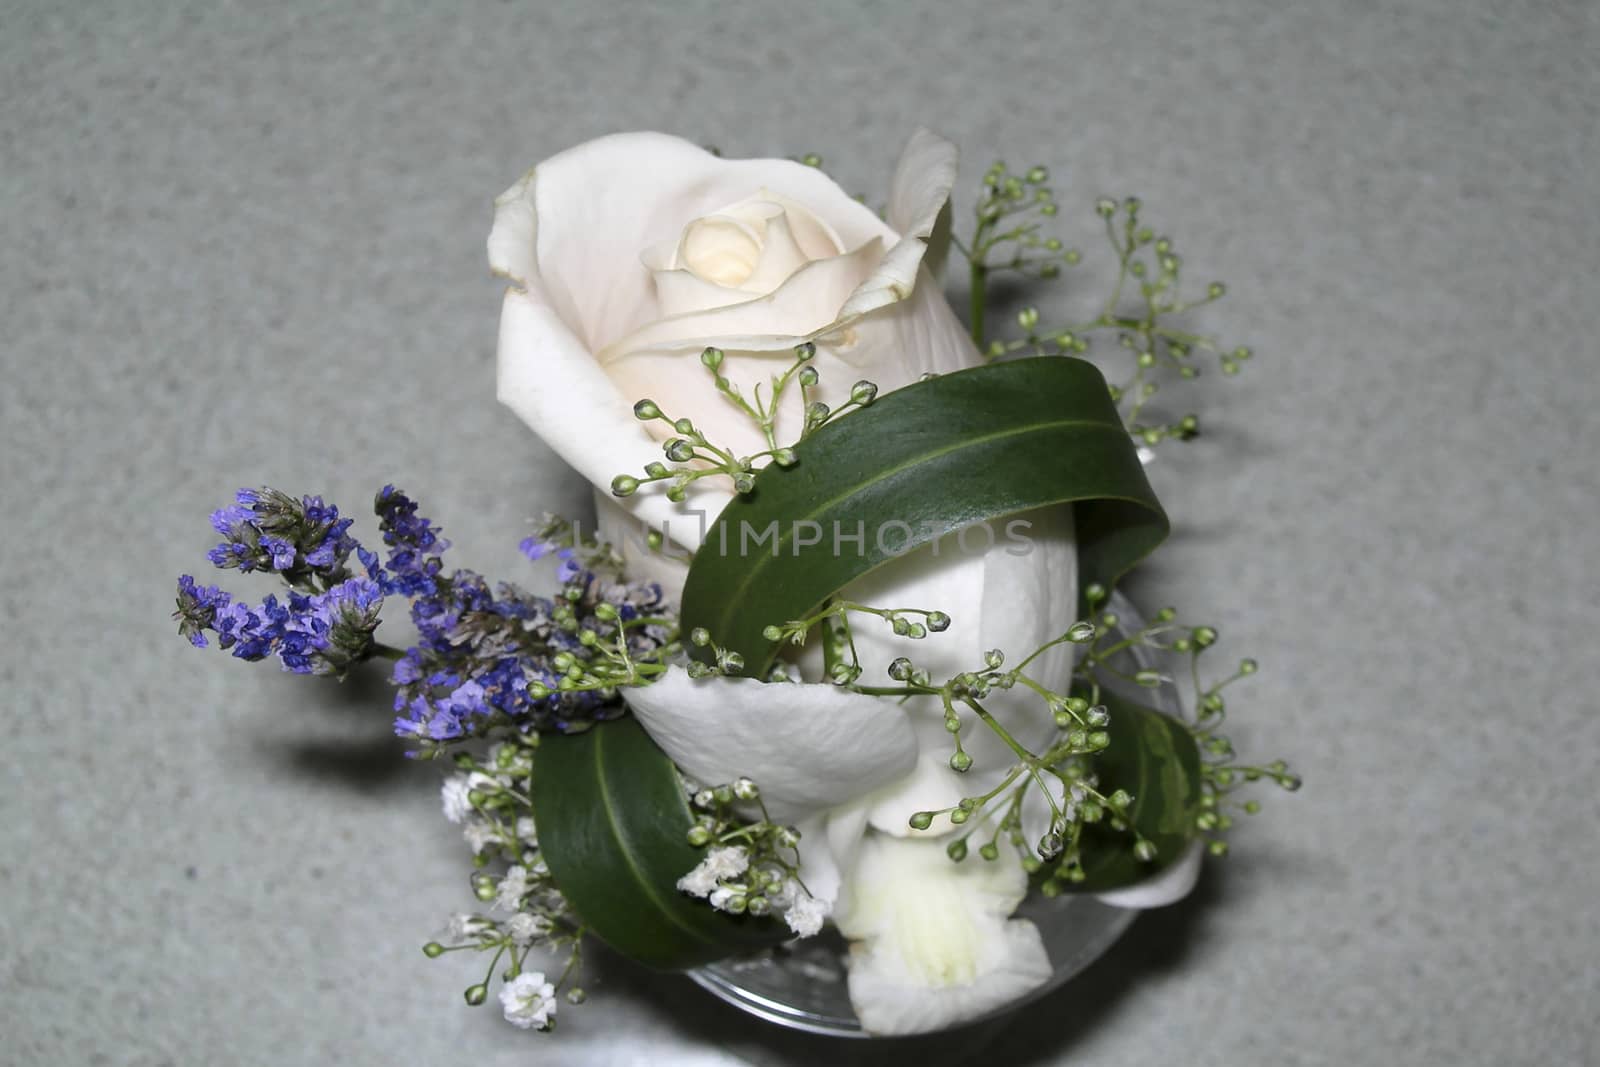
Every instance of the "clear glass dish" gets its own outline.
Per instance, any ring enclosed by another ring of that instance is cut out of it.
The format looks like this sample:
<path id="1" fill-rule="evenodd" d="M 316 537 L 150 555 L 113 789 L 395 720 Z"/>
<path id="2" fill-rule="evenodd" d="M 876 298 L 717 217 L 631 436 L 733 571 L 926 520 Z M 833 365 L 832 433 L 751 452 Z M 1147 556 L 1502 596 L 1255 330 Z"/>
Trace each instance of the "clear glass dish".
<path id="1" fill-rule="evenodd" d="M 847 943 L 831 928 L 818 937 L 785 945 L 757 956 L 719 961 L 688 973 L 696 983 L 724 1001 L 760 1019 L 797 1031 L 843 1038 L 868 1038 L 850 1004 L 847 986 Z M 1036 923 L 1054 969 L 1049 981 L 983 1018 L 990 1019 L 1009 1013 L 1055 990 L 1098 958 L 1118 939 L 1138 913 L 1085 896 L 1065 895 L 1052 899 L 1033 893 L 1014 913 Z M 1187 717 L 1179 691 L 1170 680 L 1153 689 L 1109 684 L 1131 698 L 1176 717 Z M 1173 676 L 1170 653 L 1137 646 L 1127 652 L 1128 662 L 1117 666 L 1128 673 L 1145 669 L 1157 670 L 1166 680 Z M 1119 619 L 1112 640 L 1131 635 L 1147 625 L 1135 608 L 1121 594 L 1113 594 L 1108 609 Z"/>

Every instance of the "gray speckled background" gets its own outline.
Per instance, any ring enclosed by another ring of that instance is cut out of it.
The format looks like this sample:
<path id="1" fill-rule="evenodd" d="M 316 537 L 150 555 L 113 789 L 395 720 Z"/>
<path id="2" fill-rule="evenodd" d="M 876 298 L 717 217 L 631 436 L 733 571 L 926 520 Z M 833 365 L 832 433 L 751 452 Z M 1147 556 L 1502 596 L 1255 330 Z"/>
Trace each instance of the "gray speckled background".
<path id="1" fill-rule="evenodd" d="M 602 960 L 591 1003 L 544 1041 L 458 1003 L 467 972 L 416 949 L 467 896 L 460 847 L 437 813 L 434 769 L 407 765 L 387 730 L 382 684 L 316 685 L 192 652 L 171 633 L 171 581 L 208 547 L 207 510 L 241 483 L 318 489 L 356 509 L 387 478 L 424 496 L 469 565 L 510 572 L 524 517 L 581 501 L 580 485 L 491 396 L 498 290 L 483 265 L 490 198 L 534 160 L 602 131 L 663 127 L 743 156 L 818 150 L 847 187 L 879 196 L 899 141 L 920 121 L 962 142 L 970 181 L 992 155 L 1051 162 L 1079 233 L 1095 194 L 1138 192 L 1179 238 L 1193 274 L 1227 278 L 1234 294 L 1206 322 L 1261 353 L 1242 378 L 1200 392 L 1212 434 L 1155 471 L 1179 531 L 1141 587 L 1222 623 L 1226 655 L 1257 655 L 1264 672 L 1235 702 L 1241 744 L 1303 764 L 1307 789 L 1272 801 L 1186 904 L 1142 919 L 1114 953 L 1041 1009 L 993 1034 L 992 1063 L 1581 1063 L 1599 1058 L 1600 936 L 1595 668 L 1600 204 L 1600 7 L 1484 0 L 969 5 L 676 3 L 649 7 L 384 4 L 323 16 L 310 4 L 6 4 L 0 8 L 0 443 L 5 784 L 0 807 L 0 1060 L 21 1064 L 674 1064 L 895 1062 L 897 1052 L 794 1041 L 739 1018 L 687 985 Z"/>

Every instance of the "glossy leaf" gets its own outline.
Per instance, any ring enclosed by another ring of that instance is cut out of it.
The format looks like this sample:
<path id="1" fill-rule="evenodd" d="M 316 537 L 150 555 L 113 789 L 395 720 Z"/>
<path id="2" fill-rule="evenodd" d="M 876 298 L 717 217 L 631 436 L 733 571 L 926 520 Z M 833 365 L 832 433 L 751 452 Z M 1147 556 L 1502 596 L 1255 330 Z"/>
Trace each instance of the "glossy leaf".
<path id="1" fill-rule="evenodd" d="M 756 477 L 754 492 L 733 499 L 711 527 L 689 571 L 682 598 L 682 625 L 706 628 L 717 643 L 744 656 L 747 674 L 761 677 L 778 648 L 761 634 L 768 625 L 808 616 L 829 596 L 884 562 L 971 524 L 1057 504 L 1073 505 L 1081 581 L 1109 586 L 1164 539 L 1169 527 L 1098 369 L 1075 358 L 1045 357 L 983 366 L 931 379 L 891 392 L 868 407 L 825 426 L 795 446 L 796 466 L 767 468 Z"/>
<path id="2" fill-rule="evenodd" d="M 1201 794 L 1200 753 L 1188 726 L 1172 717 L 1126 699 L 1102 687 L 1099 698 L 1109 712 L 1110 745 L 1093 758 L 1099 792 L 1107 796 L 1121 788 L 1133 796 L 1128 812 L 1130 825 L 1157 848 L 1155 861 L 1139 861 L 1133 854 L 1130 832 L 1115 830 L 1104 822 L 1085 826 L 1080 839 L 1080 857 L 1086 880 L 1063 885 L 1073 892 L 1096 892 L 1126 887 L 1150 877 L 1181 856 L 1195 834 Z"/>
<path id="3" fill-rule="evenodd" d="M 784 941 L 793 935 L 777 920 L 729 915 L 679 891 L 674 884 L 703 858 L 705 850 L 689 845 L 685 836 L 694 822 L 673 765 L 631 716 L 599 724 L 582 734 L 544 736 L 535 756 L 531 787 L 541 852 L 559 889 L 590 931 L 617 951 L 647 965 L 663 969 L 683 969 Z"/>

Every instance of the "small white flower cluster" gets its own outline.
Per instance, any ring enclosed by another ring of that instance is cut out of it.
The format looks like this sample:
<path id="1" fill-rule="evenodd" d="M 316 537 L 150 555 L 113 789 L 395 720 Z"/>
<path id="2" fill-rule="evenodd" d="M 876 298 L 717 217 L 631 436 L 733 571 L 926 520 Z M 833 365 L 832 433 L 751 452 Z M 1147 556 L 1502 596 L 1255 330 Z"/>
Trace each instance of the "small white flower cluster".
<path id="1" fill-rule="evenodd" d="M 541 971 L 524 972 L 505 984 L 499 994 L 505 1018 L 520 1029 L 549 1029 L 553 1024 L 558 1005 L 555 988 Z"/>
<path id="2" fill-rule="evenodd" d="M 528 803 L 528 781 L 532 771 L 531 744 L 517 737 L 494 745 L 479 757 L 462 752 L 455 757 L 458 770 L 443 781 L 440 794 L 443 816 L 460 827 L 475 857 L 472 890 L 489 914 L 458 914 L 449 921 L 441 941 L 428 942 L 423 951 L 432 959 L 461 948 L 509 956 L 511 977 L 498 994 L 507 1019 L 520 1028 L 545 1031 L 553 1028 L 559 983 L 570 1003 L 580 1003 L 585 995 L 581 987 L 565 985 L 581 956 L 579 927 L 554 883 L 539 848 L 536 825 Z M 520 970 L 535 953 L 569 953 L 561 983 L 547 982 L 543 973 Z M 468 1004 L 484 1004 L 490 991 L 487 980 L 464 990 Z"/>
<path id="3" fill-rule="evenodd" d="M 829 905 L 812 897 L 796 876 L 798 833 L 792 828 L 774 825 L 763 817 L 758 823 L 742 819 L 736 809 L 738 805 L 759 805 L 759 790 L 749 778 L 740 778 L 729 785 L 708 788 L 686 780 L 684 784 L 695 808 L 702 812 L 689 834 L 689 842 L 697 846 L 708 845 L 730 829 L 749 845 L 711 845 L 702 861 L 677 881 L 676 886 L 682 892 L 707 901 L 713 908 L 733 914 L 780 915 L 798 938 L 817 935 L 829 913 Z M 793 863 L 783 857 L 780 852 L 791 854 Z"/>

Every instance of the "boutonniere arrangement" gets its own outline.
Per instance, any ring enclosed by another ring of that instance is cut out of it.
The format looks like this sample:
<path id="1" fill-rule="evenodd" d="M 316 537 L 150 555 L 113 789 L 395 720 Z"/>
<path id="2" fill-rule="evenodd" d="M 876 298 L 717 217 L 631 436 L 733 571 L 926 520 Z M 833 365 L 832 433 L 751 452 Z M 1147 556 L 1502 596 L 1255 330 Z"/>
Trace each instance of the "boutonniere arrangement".
<path id="1" fill-rule="evenodd" d="M 1118 581 L 1165 538 L 1169 523 L 1143 472 L 1149 449 L 1199 432 L 1195 417 L 1156 418 L 1157 390 L 1212 363 L 1231 374 L 1250 355 L 1179 326 L 1184 314 L 1223 295 L 1219 283 L 1188 293 L 1174 246 L 1145 225 L 1138 202 L 1099 200 L 1113 267 L 1097 316 L 1048 330 L 1034 308 L 1019 312 L 1013 337 L 985 324 L 993 277 L 1065 278 L 1080 257 L 1046 232 L 1057 207 L 1044 169 L 986 171 L 971 230 L 950 232 L 955 147 L 919 130 L 898 162 L 881 215 L 845 193 L 812 160 L 731 160 L 661 133 L 607 136 L 548 159 L 496 200 L 489 264 L 508 283 L 500 325 L 499 398 L 596 487 L 597 528 L 546 516 L 521 544 L 530 559 L 555 561 L 557 592 L 544 596 L 446 564 L 442 530 L 393 486 L 376 495 L 379 543 L 358 541 L 350 518 L 318 497 L 248 489 L 214 514 L 216 567 L 277 575 L 287 588 L 254 603 L 183 576 L 175 615 L 189 640 L 304 674 L 340 677 L 367 660 L 390 660 L 396 730 L 416 756 L 454 761 L 441 800 L 470 845 L 475 910 L 457 915 L 425 954 L 480 956 L 468 1004 L 496 998 L 516 1026 L 552 1030 L 560 1002 L 579 1003 L 582 945 L 592 937 L 649 967 L 682 971 L 739 955 L 778 952 L 831 926 L 848 942 L 849 998 L 864 1030 L 886 1036 L 942 1029 L 1021 1001 L 1053 973 L 1036 924 L 1012 914 L 1027 895 L 1091 894 L 1122 908 L 1159 907 L 1189 892 L 1205 853 L 1221 855 L 1234 813 L 1258 808 L 1235 791 L 1260 779 L 1297 787 L 1284 763 L 1242 764 L 1220 732 L 1226 686 L 1256 669 L 1248 660 L 1215 676 L 1203 658 L 1217 634 L 1166 609 L 1132 628 L 1110 606 Z M 1184 664 L 1192 713 L 1176 718 L 1127 696 L 1174 680 L 1129 658 L 1151 647 Z M 965 325 L 937 282 L 952 248 L 973 280 Z M 405 614 L 411 635 L 393 646 L 377 639 L 380 622 Z"/>

